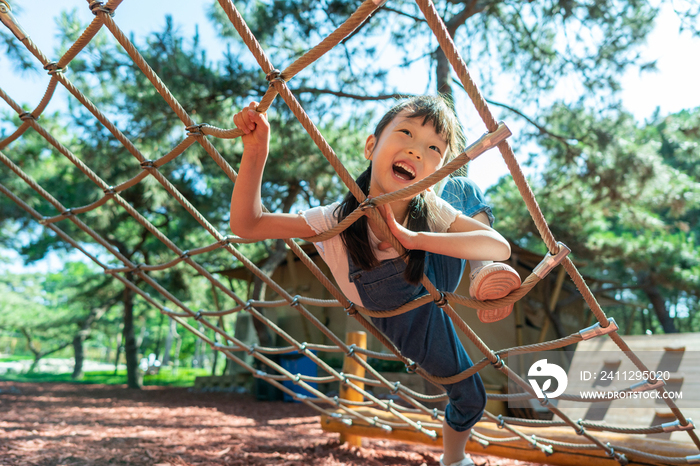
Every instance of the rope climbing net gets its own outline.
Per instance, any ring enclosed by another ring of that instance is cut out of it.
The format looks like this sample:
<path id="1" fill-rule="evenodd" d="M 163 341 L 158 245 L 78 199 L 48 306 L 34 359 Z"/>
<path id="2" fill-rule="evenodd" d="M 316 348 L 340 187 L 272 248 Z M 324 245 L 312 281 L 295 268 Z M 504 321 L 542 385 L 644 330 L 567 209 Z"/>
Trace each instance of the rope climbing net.
<path id="1" fill-rule="evenodd" d="M 450 384 L 469 377 L 490 364 L 523 389 L 521 394 L 488 395 L 490 399 L 537 398 L 531 386 L 502 361 L 501 357 L 560 348 L 606 334 L 640 371 L 654 375 L 632 351 L 618 333 L 614 319 L 608 319 L 568 255 L 568 249 L 554 238 L 508 143 L 509 129 L 495 120 L 468 71 L 431 0 L 415 0 L 486 127 L 487 133 L 439 171 L 403 190 L 367 199 L 286 84 L 289 80 L 351 34 L 384 3 L 379 0 L 367 0 L 335 31 L 281 72 L 275 68 L 231 1 L 217 1 L 266 75 L 269 86 L 257 109 L 265 112 L 279 94 L 350 191 L 362 205 L 335 228 L 310 240 L 317 241 L 335 236 L 362 215 L 369 215 L 381 225 L 397 251 L 403 252 L 402 246 L 392 237 L 375 207 L 421 192 L 491 148 L 498 147 L 543 240 L 550 253 L 509 297 L 483 302 L 456 294 L 440 292 L 425 276 L 422 281 L 428 294 L 391 311 L 373 312 L 349 301 L 293 239 L 284 242 L 310 270 L 335 299 L 325 300 L 291 294 L 265 274 L 234 245 L 251 241 L 221 234 L 159 170 L 198 143 L 233 183 L 238 175 L 217 150 L 209 138 L 233 139 L 243 134 L 237 129 L 225 129 L 197 122 L 182 107 L 113 19 L 121 0 L 87 1 L 95 19 L 57 62 L 49 60 L 24 32 L 4 0 L 0 0 L 0 19 L 51 75 L 43 100 L 29 113 L 0 88 L 0 96 L 16 113 L 22 124 L 0 143 L 0 161 L 56 209 L 59 215 L 45 217 L 1 183 L 0 191 L 38 221 L 158 309 L 256 377 L 261 378 L 323 414 L 349 424 L 359 422 L 386 430 L 408 428 L 434 439 L 445 412 L 425 407 L 425 403 L 447 398 L 423 394 L 388 380 L 365 361 L 369 357 L 401 361 L 412 371 L 437 384 Z M 107 28 L 179 118 L 187 134 L 169 153 L 150 161 L 68 78 L 63 71 L 103 27 Z M 452 307 L 456 303 L 479 309 L 496 309 L 521 299 L 558 264 L 563 266 L 598 322 L 563 339 L 495 351 L 489 348 Z M 557 416 L 557 421 L 527 420 L 486 414 L 484 419 L 513 433 L 514 437 L 490 438 L 474 430 L 473 435 L 481 445 L 524 442 L 551 455 L 561 447 L 584 451 L 598 449 L 624 465 L 630 460 L 674 464 L 700 463 L 700 455 L 676 457 L 658 455 L 601 440 L 591 432 L 650 433 L 685 430 L 699 450 L 700 442 L 692 424 L 669 397 L 662 397 L 677 419 L 672 423 L 644 428 L 629 428 L 571 419 L 546 398 L 540 403 Z M 440 307 L 484 356 L 471 369 L 449 377 L 434 377 L 402 355 L 371 323 L 367 317 L 387 317 L 406 312 L 432 300 Z M 59 83 L 78 101 L 126 148 L 143 170 L 138 175 L 116 186 L 110 185 L 36 121 L 51 100 Z M 65 207 L 2 151 L 29 129 L 33 129 L 105 193 L 98 201 L 79 207 Z M 214 238 L 211 245 L 184 251 L 123 198 L 120 194 L 151 176 Z M 138 264 L 131 261 L 79 217 L 111 201 L 119 205 L 173 253 L 175 259 L 163 264 Z M 149 272 L 168 269 L 182 263 L 189 266 L 237 304 L 234 308 L 221 311 L 193 311 L 153 278 Z M 243 300 L 195 260 L 196 256 L 221 249 L 238 260 L 280 297 L 276 302 Z M 340 306 L 388 348 L 391 353 L 370 351 L 344 342 L 308 310 L 307 306 Z M 220 316 L 239 312 L 248 312 L 289 344 L 285 348 L 249 345 L 215 325 Z M 291 306 L 323 333 L 332 344 L 324 345 L 298 341 L 260 312 L 263 307 Z M 111 253 L 123 266 L 111 267 L 56 225 L 66 219 Z M 276 363 L 272 355 L 297 352 L 310 358 L 326 375 L 317 377 L 295 374 Z M 581 443 L 564 443 L 538 435 L 528 436 L 517 429 L 521 426 L 547 427 L 568 426 L 582 438 Z M 316 352 L 341 353 L 365 369 L 366 378 L 342 373 L 317 356 Z M 337 382 L 363 395 L 363 402 L 328 396 L 314 387 L 313 383 Z M 384 386 L 402 399 L 408 407 L 375 396 L 365 385 Z M 249 365 L 239 353 L 246 352 L 276 372 L 272 375 Z M 665 392 L 664 381 L 651 378 L 635 389 Z M 376 407 L 393 415 L 389 419 L 366 416 L 358 407 Z M 134 284 L 129 276 L 136 276 L 164 298 L 163 303 Z M 283 384 L 287 380 L 307 390 L 313 396 L 300 395 Z M 223 338 L 223 345 L 200 330 L 203 326 Z M 410 414 L 430 415 L 432 422 L 421 422 L 411 419 Z M 591 402 L 578 397 L 564 394 L 561 399 Z"/>

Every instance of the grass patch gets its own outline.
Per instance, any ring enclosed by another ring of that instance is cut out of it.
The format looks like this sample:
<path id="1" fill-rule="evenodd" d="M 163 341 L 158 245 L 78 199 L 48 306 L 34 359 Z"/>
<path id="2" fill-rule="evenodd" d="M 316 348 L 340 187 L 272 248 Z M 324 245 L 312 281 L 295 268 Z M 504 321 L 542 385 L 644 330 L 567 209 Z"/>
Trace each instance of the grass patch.
<path id="1" fill-rule="evenodd" d="M 63 373 L 59 374 L 47 373 L 5 374 L 0 376 L 0 380 L 4 381 L 8 381 L 32 383 L 51 382 L 66 383 L 89 384 L 100 384 L 115 385 L 126 384 L 127 380 L 127 375 L 125 370 L 120 370 L 115 375 L 114 371 L 102 371 L 86 372 L 81 380 L 75 380 L 71 378 L 71 373 Z M 157 385 L 160 386 L 193 386 L 196 376 L 206 376 L 210 375 L 210 370 L 206 369 L 192 368 L 179 368 L 176 373 L 167 368 L 162 370 L 157 375 L 144 375 L 143 384 L 147 386 Z"/>
<path id="2" fill-rule="evenodd" d="M 0 362 L 12 362 L 22 360 L 33 360 L 33 356 L 12 356 L 10 357 L 0 357 Z"/>

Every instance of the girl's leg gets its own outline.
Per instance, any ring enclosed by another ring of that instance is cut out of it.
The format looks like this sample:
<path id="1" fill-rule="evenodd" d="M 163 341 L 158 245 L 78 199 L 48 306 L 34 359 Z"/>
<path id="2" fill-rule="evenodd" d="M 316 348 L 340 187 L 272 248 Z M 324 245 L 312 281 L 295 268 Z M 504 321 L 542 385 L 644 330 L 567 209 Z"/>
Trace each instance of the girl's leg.
<path id="1" fill-rule="evenodd" d="M 467 442 L 471 433 L 471 429 L 463 432 L 459 432 L 451 428 L 446 421 L 443 421 L 443 455 L 441 460 L 444 465 L 451 465 L 460 461 L 466 458 L 465 450 Z"/>

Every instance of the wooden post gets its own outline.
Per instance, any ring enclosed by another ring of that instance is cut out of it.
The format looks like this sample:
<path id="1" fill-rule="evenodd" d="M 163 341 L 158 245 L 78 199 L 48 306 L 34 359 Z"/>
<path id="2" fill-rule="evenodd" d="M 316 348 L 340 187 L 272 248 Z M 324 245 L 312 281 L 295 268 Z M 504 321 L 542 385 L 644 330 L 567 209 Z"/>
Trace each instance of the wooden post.
<path id="1" fill-rule="evenodd" d="M 342 370 L 344 374 L 365 377 L 365 369 L 351 357 L 345 356 Z M 358 348 L 366 349 L 367 343 L 367 334 L 364 332 L 348 332 L 346 335 L 346 344 L 349 346 L 354 344 Z M 339 398 L 351 401 L 363 401 L 363 395 L 354 389 L 345 385 L 341 381 L 340 385 Z M 347 443 L 351 446 L 358 447 L 362 447 L 362 437 L 356 435 L 341 433 L 339 438 L 341 443 Z M 364 389 L 364 382 L 352 382 L 360 388 Z M 366 355 L 357 355 L 366 361 Z"/>

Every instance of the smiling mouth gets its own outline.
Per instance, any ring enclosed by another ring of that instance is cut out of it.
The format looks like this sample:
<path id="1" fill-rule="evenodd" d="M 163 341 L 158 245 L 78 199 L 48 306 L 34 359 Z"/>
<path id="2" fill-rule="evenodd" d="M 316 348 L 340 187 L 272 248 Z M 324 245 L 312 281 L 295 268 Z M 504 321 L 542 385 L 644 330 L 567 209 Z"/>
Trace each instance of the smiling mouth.
<path id="1" fill-rule="evenodd" d="M 415 179 L 415 174 L 412 169 L 403 163 L 399 162 L 399 163 L 393 165 L 393 172 L 400 178 L 404 180 L 409 181 Z"/>

